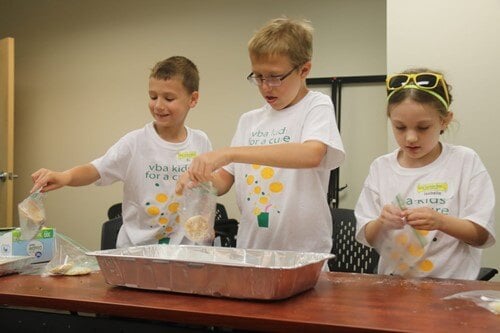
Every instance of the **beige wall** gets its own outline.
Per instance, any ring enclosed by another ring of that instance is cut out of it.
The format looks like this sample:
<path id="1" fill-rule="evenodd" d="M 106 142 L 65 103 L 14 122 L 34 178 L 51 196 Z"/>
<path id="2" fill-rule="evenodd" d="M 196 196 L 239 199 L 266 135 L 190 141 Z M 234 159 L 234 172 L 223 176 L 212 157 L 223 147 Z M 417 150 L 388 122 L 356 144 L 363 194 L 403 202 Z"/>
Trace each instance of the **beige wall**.
<path id="1" fill-rule="evenodd" d="M 201 101 L 188 118 L 188 126 L 205 129 L 216 148 L 228 145 L 241 113 L 264 104 L 257 90 L 244 80 L 250 69 L 246 44 L 252 33 L 269 19 L 285 14 L 310 19 L 315 29 L 315 49 L 311 77 L 384 74 L 386 70 L 385 19 L 385 1 L 315 0 L 311 1 L 281 0 L 268 1 L 202 0 L 169 1 L 163 0 L 93 0 L 69 1 L 28 0 L 18 1 L 0 0 L 0 37 L 13 36 L 16 42 L 16 171 L 20 176 L 15 186 L 16 202 L 22 201 L 31 187 L 30 174 L 40 167 L 62 170 L 91 160 L 99 156 L 126 132 L 142 126 L 151 119 L 147 109 L 147 78 L 150 68 L 157 61 L 175 54 L 188 56 L 198 65 L 201 76 Z M 384 94 L 383 87 L 346 87 L 343 110 L 344 142 L 349 152 L 341 182 L 350 184 L 341 201 L 343 207 L 353 207 L 371 160 L 386 150 L 385 118 L 383 114 Z M 121 184 L 108 187 L 65 188 L 48 194 L 46 204 L 49 224 L 91 249 L 99 249 L 101 223 L 106 220 L 106 210 L 112 204 L 121 200 Z M 221 198 L 232 217 L 239 217 L 233 192 Z M 376 131 L 369 142 L 359 140 L 359 136 L 369 130 Z"/>
<path id="2" fill-rule="evenodd" d="M 388 72 L 398 71 L 413 66 L 423 66 L 440 69 L 444 72 L 453 88 L 452 92 L 454 100 L 451 107 L 457 121 L 445 137 L 446 141 L 470 147 L 477 151 L 491 176 L 496 190 L 500 190 L 500 156 L 498 146 L 500 139 L 498 128 L 500 121 L 500 114 L 498 108 L 498 77 L 500 77 L 500 45 L 498 35 L 500 28 L 500 2 L 496 0 L 484 0 L 479 3 L 463 0 L 443 0 L 439 1 L 425 0 L 418 1 L 404 0 L 387 0 L 387 64 Z M 483 258 L 483 265 L 500 268 L 499 244 L 484 251 Z M 497 221 L 500 212 L 500 208 L 497 204 L 496 212 Z M 498 274 L 496 280 L 500 281 Z"/>

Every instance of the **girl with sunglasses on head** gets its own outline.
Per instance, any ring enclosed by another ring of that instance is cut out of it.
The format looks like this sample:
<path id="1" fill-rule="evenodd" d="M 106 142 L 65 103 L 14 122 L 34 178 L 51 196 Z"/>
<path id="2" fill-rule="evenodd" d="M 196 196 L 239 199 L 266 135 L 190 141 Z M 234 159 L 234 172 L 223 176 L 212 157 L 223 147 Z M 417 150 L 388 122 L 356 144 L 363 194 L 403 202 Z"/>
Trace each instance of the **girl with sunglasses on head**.
<path id="1" fill-rule="evenodd" d="M 392 274 L 410 277 L 425 277 L 475 279 L 479 273 L 482 249 L 495 244 L 494 215 L 495 195 L 491 179 L 479 157 L 472 149 L 442 142 L 439 137 L 447 128 L 454 115 L 449 109 L 452 99 L 449 86 L 441 73 L 427 69 L 413 69 L 397 74 L 388 76 L 386 81 L 388 97 L 387 113 L 399 148 L 392 152 L 376 159 L 371 166 L 355 209 L 357 224 L 356 238 L 361 243 L 376 248 L 380 255 L 378 274 Z"/>

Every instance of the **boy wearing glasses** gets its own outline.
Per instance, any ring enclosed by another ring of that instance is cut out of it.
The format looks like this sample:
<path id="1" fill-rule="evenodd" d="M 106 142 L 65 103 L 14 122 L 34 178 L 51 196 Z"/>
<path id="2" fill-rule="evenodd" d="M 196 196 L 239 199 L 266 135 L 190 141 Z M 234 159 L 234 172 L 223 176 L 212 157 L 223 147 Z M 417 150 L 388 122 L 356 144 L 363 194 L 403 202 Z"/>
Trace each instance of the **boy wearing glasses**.
<path id="1" fill-rule="evenodd" d="M 373 162 L 356 206 L 357 229 L 356 238 L 363 244 L 375 247 L 380 255 L 378 274 L 392 274 L 410 277 L 427 277 L 465 279 L 475 279 L 479 274 L 482 249 L 495 244 L 494 217 L 495 195 L 491 179 L 479 157 L 472 149 L 440 142 L 440 136 L 447 128 L 453 117 L 453 113 L 449 109 L 452 99 L 449 88 L 442 74 L 426 69 L 414 69 L 387 77 L 387 112 L 399 148 L 393 152 L 380 157 Z"/>
<path id="2" fill-rule="evenodd" d="M 32 192 L 40 187 L 43 193 L 65 186 L 81 186 L 95 183 L 99 185 L 108 185 L 118 181 L 123 181 L 123 195 L 122 212 L 123 224 L 119 232 L 116 246 L 120 248 L 138 245 L 162 243 L 171 244 L 192 244 L 179 229 L 178 198 L 175 194 L 175 186 L 179 177 L 188 167 L 193 157 L 211 150 L 211 144 L 206 134 L 199 130 L 188 128 L 184 123 L 190 109 L 196 106 L 199 98 L 199 74 L 196 65 L 186 57 L 174 56 L 157 63 L 151 71 L 149 78 L 149 110 L 154 120 L 141 128 L 128 133 L 110 148 L 104 155 L 90 163 L 78 166 L 62 172 L 41 169 L 32 174 L 34 184 Z"/>
<path id="3" fill-rule="evenodd" d="M 178 185 L 178 192 L 186 185 L 193 186 L 198 182 L 212 181 L 219 195 L 226 193 L 235 182 L 238 206 L 242 212 L 237 238 L 237 247 L 242 248 L 307 251 L 330 253 L 332 245 L 332 221 L 326 197 L 330 171 L 336 168 L 343 162 L 345 155 L 343 146 L 337 127 L 332 103 L 329 96 L 308 90 L 305 81 L 311 69 L 312 45 L 312 27 L 305 21 L 280 18 L 271 21 L 254 35 L 248 45 L 252 71 L 247 78 L 249 82 L 257 86 L 266 103 L 263 107 L 246 113 L 241 117 L 230 147 L 203 154 L 194 159 L 186 176 Z"/>

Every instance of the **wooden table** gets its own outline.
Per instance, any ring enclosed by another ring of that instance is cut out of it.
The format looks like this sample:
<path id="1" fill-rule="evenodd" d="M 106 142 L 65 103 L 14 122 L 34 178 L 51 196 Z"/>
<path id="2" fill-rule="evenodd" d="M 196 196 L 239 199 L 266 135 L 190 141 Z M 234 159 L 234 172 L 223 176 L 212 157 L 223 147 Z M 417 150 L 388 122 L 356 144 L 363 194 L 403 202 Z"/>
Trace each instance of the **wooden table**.
<path id="1" fill-rule="evenodd" d="M 494 282 L 451 280 L 415 279 L 406 280 L 398 277 L 343 273 L 322 273 L 315 288 L 285 300 L 277 301 L 250 301 L 142 290 L 107 285 L 99 271 L 84 277 L 43 277 L 31 275 L 15 275 L 0 277 L 0 306 L 22 306 L 143 319 L 260 331 L 291 332 L 371 331 L 460 332 L 500 332 L 500 317 L 466 300 L 442 300 L 446 296 L 469 290 L 500 290 L 500 283 Z"/>

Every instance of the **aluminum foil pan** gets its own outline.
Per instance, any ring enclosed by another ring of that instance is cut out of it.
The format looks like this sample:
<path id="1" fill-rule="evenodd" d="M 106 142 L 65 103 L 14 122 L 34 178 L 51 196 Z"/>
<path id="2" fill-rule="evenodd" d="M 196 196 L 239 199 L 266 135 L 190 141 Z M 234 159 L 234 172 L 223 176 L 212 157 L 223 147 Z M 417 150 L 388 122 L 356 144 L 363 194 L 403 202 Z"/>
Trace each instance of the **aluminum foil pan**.
<path id="1" fill-rule="evenodd" d="M 22 272 L 27 266 L 31 264 L 35 257 L 27 256 L 0 256 L 0 276 Z"/>
<path id="2" fill-rule="evenodd" d="M 325 261 L 334 257 L 332 254 L 285 251 L 257 250 L 204 246 L 178 245 L 163 245 L 162 244 L 91 252 L 86 254 L 95 256 L 107 283 L 120 286 L 222 297 L 271 300 L 284 299 L 314 287 L 317 281 Z"/>

